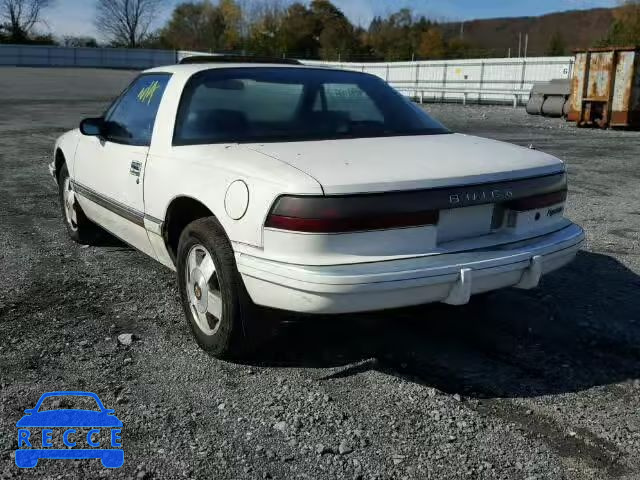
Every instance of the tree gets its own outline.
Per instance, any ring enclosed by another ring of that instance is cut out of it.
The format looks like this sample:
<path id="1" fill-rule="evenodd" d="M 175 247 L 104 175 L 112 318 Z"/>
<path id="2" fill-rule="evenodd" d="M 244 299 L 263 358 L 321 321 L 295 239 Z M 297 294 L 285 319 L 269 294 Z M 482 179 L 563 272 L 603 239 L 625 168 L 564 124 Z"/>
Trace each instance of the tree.
<path id="1" fill-rule="evenodd" d="M 386 18 L 375 17 L 369 27 L 368 38 L 368 42 L 373 48 L 375 53 L 379 56 L 389 61 L 398 60 L 410 60 L 415 54 L 419 46 L 422 32 L 418 30 L 420 25 L 427 27 L 426 23 L 414 22 L 413 14 L 410 9 L 404 8 L 390 15 Z"/>
<path id="2" fill-rule="evenodd" d="M 273 2 L 256 5 L 252 8 L 248 22 L 247 47 L 251 53 L 270 56 L 278 56 L 282 55 L 286 48 L 282 39 L 281 31 L 286 11 L 280 2 Z"/>
<path id="3" fill-rule="evenodd" d="M 66 47 L 99 47 L 96 39 L 92 37 L 86 36 L 87 37 L 81 36 L 64 36 L 62 40 L 61 44 Z"/>
<path id="4" fill-rule="evenodd" d="M 563 37 L 561 33 L 556 31 L 551 37 L 545 53 L 548 56 L 562 56 L 566 54 L 566 45 Z"/>
<path id="5" fill-rule="evenodd" d="M 0 0 L 0 30 L 6 31 L 8 41 L 15 43 L 21 43 L 26 42 L 32 33 L 34 28 L 37 24 L 42 23 L 42 11 L 53 5 L 54 0 Z"/>
<path id="6" fill-rule="evenodd" d="M 640 45 L 640 0 L 627 0 L 622 2 L 618 8 L 614 10 L 614 22 L 606 38 L 600 42 L 601 46 L 615 46 Z"/>
<path id="7" fill-rule="evenodd" d="M 315 19 L 316 27 L 315 36 L 318 40 L 320 47 L 320 56 L 324 59 L 330 60 L 337 59 L 348 59 L 348 57 L 359 49 L 359 42 L 353 26 L 341 10 L 336 7 L 328 0 L 312 0 L 310 7 L 310 11 Z"/>
<path id="8" fill-rule="evenodd" d="M 289 7 L 282 19 L 280 31 L 280 40 L 286 54 L 293 56 L 301 56 L 312 58 L 318 56 L 319 47 L 318 28 L 317 21 L 312 12 L 300 3 L 296 2 Z"/>
<path id="9" fill-rule="evenodd" d="M 415 18 L 410 9 L 402 9 L 386 17 L 375 17 L 367 30 L 353 25 L 341 10 L 329 0 L 190 0 L 176 6 L 167 25 L 154 36 L 149 36 L 147 43 L 177 49 L 224 51 L 242 51 L 260 55 L 314 58 L 318 57 L 328 60 L 364 58 L 382 60 L 409 60 L 414 57 L 443 58 L 452 52 L 460 56 L 468 54 L 468 45 L 456 40 L 446 41 L 443 29 L 436 23 L 424 17 Z"/>
<path id="10" fill-rule="evenodd" d="M 147 37 L 151 25 L 165 4 L 165 0 L 97 0 L 95 26 L 102 33 L 115 45 L 136 48 Z"/>
<path id="11" fill-rule="evenodd" d="M 242 45 L 242 19 L 243 13 L 238 3 L 234 0 L 219 0 L 218 10 L 223 22 L 224 27 L 220 40 L 222 50 L 236 50 Z"/>
<path id="12" fill-rule="evenodd" d="M 218 41 L 224 29 L 224 21 L 218 10 L 208 1 L 194 3 L 184 3 L 177 6 L 173 12 L 168 24 L 161 32 L 163 42 L 167 47 L 175 49 L 198 50 L 214 50 L 218 48 Z"/>
<path id="13" fill-rule="evenodd" d="M 421 59 L 441 59 L 445 57 L 446 51 L 446 46 L 444 41 L 442 32 L 436 28 L 431 28 L 421 33 L 420 42 L 418 50 L 418 54 Z"/>
<path id="14" fill-rule="evenodd" d="M 160 33 L 161 44 L 170 48 L 179 49 L 216 51 L 230 51 L 238 49 L 244 40 L 241 29 L 242 12 L 238 4 L 233 0 L 222 0 L 218 5 L 214 5 L 208 0 L 197 2 L 183 3 L 176 7 L 167 25 Z"/>
<path id="15" fill-rule="evenodd" d="M 465 58 L 469 58 L 481 56 L 487 56 L 485 51 L 472 50 L 471 46 L 467 42 L 457 37 L 448 41 L 446 47 L 446 58 L 453 59 Z"/>

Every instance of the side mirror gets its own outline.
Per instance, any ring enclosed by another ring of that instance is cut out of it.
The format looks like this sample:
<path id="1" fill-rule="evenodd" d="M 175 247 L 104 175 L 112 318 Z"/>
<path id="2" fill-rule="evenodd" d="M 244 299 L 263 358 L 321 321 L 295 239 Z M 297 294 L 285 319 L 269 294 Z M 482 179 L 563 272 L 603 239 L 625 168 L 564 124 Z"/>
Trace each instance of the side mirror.
<path id="1" fill-rule="evenodd" d="M 108 415 L 112 415 L 116 412 L 115 411 L 114 409 L 104 409 L 103 412 L 104 413 Z"/>
<path id="2" fill-rule="evenodd" d="M 92 136 L 99 136 L 103 133 L 104 127 L 104 122 L 103 118 L 86 118 L 81 121 L 80 126 L 80 131 L 83 135 Z"/>
<path id="3" fill-rule="evenodd" d="M 26 414 L 30 414 L 34 413 L 34 409 L 25 409 L 24 412 Z"/>

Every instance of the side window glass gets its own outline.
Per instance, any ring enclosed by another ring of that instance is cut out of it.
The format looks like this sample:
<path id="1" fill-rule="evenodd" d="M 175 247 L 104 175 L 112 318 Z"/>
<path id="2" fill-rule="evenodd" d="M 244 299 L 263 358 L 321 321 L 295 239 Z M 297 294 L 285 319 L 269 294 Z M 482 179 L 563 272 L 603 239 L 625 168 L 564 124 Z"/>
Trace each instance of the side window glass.
<path id="1" fill-rule="evenodd" d="M 134 145 L 149 146 L 156 116 L 163 93 L 170 77 L 170 74 L 147 74 L 138 78 L 123 95 L 121 99 L 107 112 L 106 121 L 106 135 L 107 139 L 114 142 Z"/>

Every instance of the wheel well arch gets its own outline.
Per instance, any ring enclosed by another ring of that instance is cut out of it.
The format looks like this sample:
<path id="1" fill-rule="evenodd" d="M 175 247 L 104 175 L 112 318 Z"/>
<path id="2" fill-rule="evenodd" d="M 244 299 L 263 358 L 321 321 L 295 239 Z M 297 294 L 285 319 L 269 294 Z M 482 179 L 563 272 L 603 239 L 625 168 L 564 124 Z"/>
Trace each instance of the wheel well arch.
<path id="1" fill-rule="evenodd" d="M 55 152 L 54 161 L 55 175 L 56 181 L 57 181 L 60 171 L 62 167 L 66 162 L 66 158 L 62 149 L 58 147 Z"/>
<path id="2" fill-rule="evenodd" d="M 173 199 L 167 208 L 163 225 L 163 236 L 166 248 L 174 264 L 176 263 L 176 258 L 180 236 L 185 227 L 190 223 L 201 218 L 212 217 L 217 218 L 213 212 L 201 202 L 191 197 L 185 196 L 181 196 Z"/>

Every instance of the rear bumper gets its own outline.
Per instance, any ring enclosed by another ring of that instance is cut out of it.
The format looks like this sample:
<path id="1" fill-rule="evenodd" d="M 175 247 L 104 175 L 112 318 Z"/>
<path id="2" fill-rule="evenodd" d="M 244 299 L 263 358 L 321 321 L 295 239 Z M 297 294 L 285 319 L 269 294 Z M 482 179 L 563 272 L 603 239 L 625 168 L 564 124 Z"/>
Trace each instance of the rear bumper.
<path id="1" fill-rule="evenodd" d="M 578 226 L 573 224 L 556 232 L 520 242 L 478 250 L 372 263 L 324 266 L 307 266 L 286 264 L 238 253 L 236 257 L 239 272 L 253 301 L 260 305 L 293 311 L 311 313 L 343 313 L 386 309 L 435 302 L 442 302 L 458 305 L 467 303 L 471 295 L 511 286 L 529 289 L 537 286 L 541 276 L 559 268 L 573 260 L 584 239 L 584 231 Z"/>

